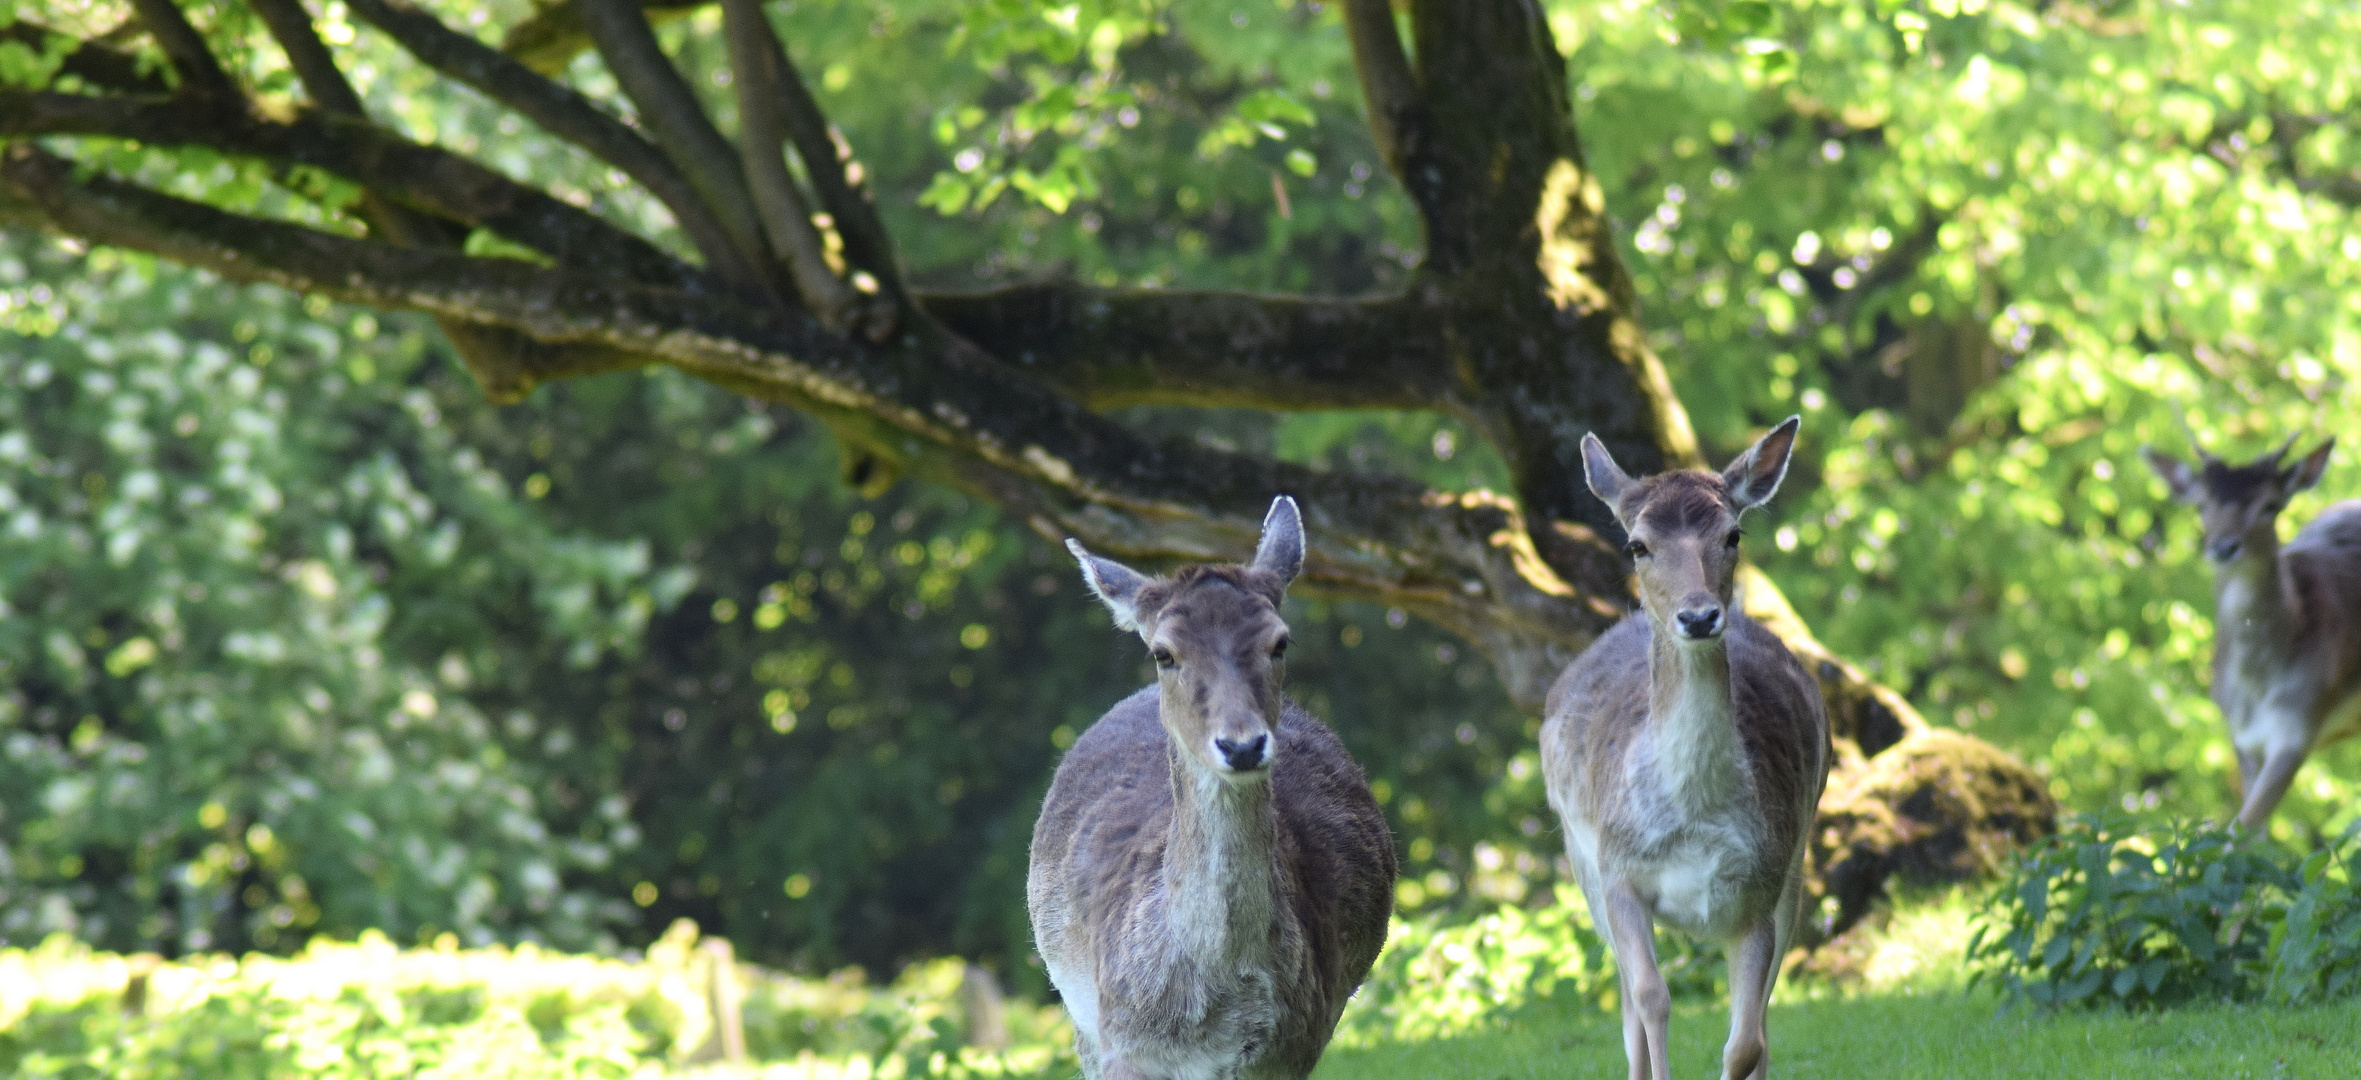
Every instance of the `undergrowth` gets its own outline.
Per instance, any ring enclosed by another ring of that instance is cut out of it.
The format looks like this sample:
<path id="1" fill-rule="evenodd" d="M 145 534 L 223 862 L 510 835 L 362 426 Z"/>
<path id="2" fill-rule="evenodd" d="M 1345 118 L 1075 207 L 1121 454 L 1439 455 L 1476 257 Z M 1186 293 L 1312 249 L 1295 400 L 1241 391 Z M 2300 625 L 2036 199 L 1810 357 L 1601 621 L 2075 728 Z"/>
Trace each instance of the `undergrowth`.
<path id="1" fill-rule="evenodd" d="M 2113 820 L 2074 819 L 2015 863 L 1998 888 L 1968 951 L 1974 983 L 1995 986 L 2006 1000 L 2050 1008 L 2112 1004 L 2139 1008 L 2207 1001 L 2260 1001 L 2296 1005 L 2343 996 L 2361 989 L 2361 825 L 2309 855 L 2292 852 L 2256 834 L 2203 823 L 2143 829 Z"/>

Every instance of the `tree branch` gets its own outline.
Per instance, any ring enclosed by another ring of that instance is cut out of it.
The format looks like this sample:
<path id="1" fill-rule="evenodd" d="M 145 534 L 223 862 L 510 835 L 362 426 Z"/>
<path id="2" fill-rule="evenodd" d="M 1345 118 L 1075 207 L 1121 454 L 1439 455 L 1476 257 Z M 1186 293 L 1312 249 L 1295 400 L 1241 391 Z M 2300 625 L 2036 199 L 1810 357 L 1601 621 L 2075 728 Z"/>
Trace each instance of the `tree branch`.
<path id="1" fill-rule="evenodd" d="M 592 346 L 581 349 L 544 345 L 514 331 L 443 316 L 436 322 L 491 400 L 502 403 L 520 400 L 540 381 L 535 372 L 561 367 L 589 369 L 647 363 L 650 359 Z M 327 113 L 366 122 L 364 105 L 313 28 L 312 18 L 299 0 L 249 0 L 281 47 L 315 102 Z M 423 214 L 370 190 L 363 197 L 363 215 L 373 230 L 403 245 L 426 247 L 453 247 L 456 239 L 442 220 Z"/>
<path id="2" fill-rule="evenodd" d="M 185 93 L 219 103 L 235 101 L 241 96 L 233 82 L 210 51 L 203 38 L 173 0 L 130 0 L 130 6 L 171 62 Z"/>
<path id="3" fill-rule="evenodd" d="M 859 165 L 853 161 L 850 146 L 832 128 L 783 46 L 777 55 L 781 73 L 778 82 L 793 143 L 823 207 L 827 210 L 843 243 L 845 259 L 854 267 L 866 271 L 878 282 L 880 295 L 897 304 L 906 303 L 909 296 L 892 241 L 877 213 Z"/>
<path id="4" fill-rule="evenodd" d="M 807 307 L 831 328 L 842 329 L 856 320 L 861 296 L 831 271 L 826 262 L 824 244 L 784 159 L 789 138 L 782 87 L 783 52 L 759 0 L 723 0 L 725 29 L 738 104 L 746 184 L 773 250 L 785 259 L 797 291 Z"/>
<path id="5" fill-rule="evenodd" d="M 578 55 L 593 47 L 578 9 L 570 0 L 562 0 L 538 9 L 534 14 L 512 26 L 502 39 L 501 50 L 537 72 L 554 77 Z M 676 17 L 714 0 L 641 0 L 643 9 L 651 21 Z"/>
<path id="6" fill-rule="evenodd" d="M 560 260 L 586 260 L 612 267 L 633 279 L 687 288 L 699 288 L 699 275 L 648 242 L 580 209 L 457 155 L 413 143 L 364 122 L 306 111 L 283 123 L 242 112 L 221 112 L 179 100 L 111 98 L 41 92 L 0 92 L 0 135 L 82 134 L 127 139 L 163 145 L 201 145 L 228 152 L 322 168 L 430 213 L 490 230 Z"/>
<path id="7" fill-rule="evenodd" d="M 262 20 L 284 53 L 307 93 L 320 108 L 328 113 L 356 118 L 365 118 L 363 103 L 334 61 L 333 57 L 313 28 L 313 19 L 300 0 L 248 0 L 248 4 Z"/>
<path id="8" fill-rule="evenodd" d="M 1142 404 L 1289 409 L 1383 408 L 1442 409 L 1467 396 L 1434 329 L 1438 314 L 1414 297 L 1338 300 L 1165 290 L 1116 292 L 1067 283 L 1025 285 L 979 293 L 921 294 L 920 306 L 950 329 L 1011 365 L 1046 380 L 1095 410 Z"/>
<path id="9" fill-rule="evenodd" d="M 1423 139 L 1427 120 L 1417 81 L 1402 45 L 1390 0 L 1345 0 L 1343 15 L 1374 140 L 1385 164 L 1399 180 L 1410 184 L 1404 145 Z"/>
<path id="10" fill-rule="evenodd" d="M 16 22 L 0 27 L 0 41 L 16 41 L 39 53 L 45 52 L 52 37 L 76 40 L 75 47 L 62 57 L 59 74 L 75 76 L 94 87 L 132 93 L 163 95 L 171 93 L 172 86 L 158 74 L 141 71 L 136 56 L 99 42 L 74 39 L 70 35 L 21 18 Z"/>
<path id="11" fill-rule="evenodd" d="M 741 261 L 753 270 L 746 283 L 762 285 L 780 299 L 793 294 L 780 285 L 746 181 L 741 157 L 710 121 L 694 92 L 662 52 L 636 0 L 584 0 L 576 6 L 602 58 L 638 111 L 643 125 L 721 223 Z"/>
<path id="12" fill-rule="evenodd" d="M 1270 496 L 1286 491 L 1304 503 L 1314 539 L 1304 580 L 1314 589 L 1405 607 L 1490 649 L 1521 703 L 1534 707 L 1559 668 L 1619 613 L 1617 605 L 1579 598 L 1615 595 L 1619 581 L 1562 581 L 1535 555 L 1513 503 L 1487 493 L 1439 495 L 1401 478 L 1320 472 L 1181 441 L 1151 444 L 920 320 L 882 346 L 829 333 L 806 314 L 747 304 L 731 297 L 624 284 L 519 262 L 374 243 L 241 216 L 107 179 L 75 181 L 72 164 L 20 142 L 0 162 L 0 201 L 31 204 L 50 227 L 102 243 L 146 251 L 221 274 L 382 308 L 404 308 L 504 327 L 581 355 L 652 356 L 730 388 L 797 407 L 894 454 L 907 472 L 959 486 L 992 499 L 1048 535 L 1074 535 L 1117 556 L 1149 560 L 1230 559 L 1251 548 Z M 580 374 L 597 368 L 577 358 L 533 373 L 542 379 Z"/>
<path id="13" fill-rule="evenodd" d="M 754 270 L 742 260 L 727 231 L 664 154 L 623 123 L 583 96 L 532 71 L 497 50 L 449 28 L 404 0 L 348 0 L 349 9 L 394 39 L 425 64 L 507 106 L 557 137 L 567 140 L 625 173 L 665 205 L 715 275 L 730 281 L 750 281 Z"/>

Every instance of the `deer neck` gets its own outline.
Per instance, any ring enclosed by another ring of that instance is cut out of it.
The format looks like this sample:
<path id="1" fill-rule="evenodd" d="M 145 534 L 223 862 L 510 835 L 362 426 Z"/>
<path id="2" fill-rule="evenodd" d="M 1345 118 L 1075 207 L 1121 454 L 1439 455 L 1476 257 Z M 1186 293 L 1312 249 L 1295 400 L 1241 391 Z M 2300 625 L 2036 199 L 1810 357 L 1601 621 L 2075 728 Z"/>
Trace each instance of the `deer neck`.
<path id="1" fill-rule="evenodd" d="M 2293 640 L 2295 617 L 2280 571 L 2280 545 L 2274 529 L 2259 529 L 2245 541 L 2239 555 L 2219 568 L 2216 579 L 2216 635 L 2236 651 L 2258 650 L 2277 655 L 2276 646 Z"/>
<path id="2" fill-rule="evenodd" d="M 1701 644 L 1675 640 L 1671 628 L 1658 621 L 1651 634 L 1649 720 L 1660 775 L 1667 779 L 1670 794 L 1689 805 L 1719 800 L 1743 787 L 1744 773 L 1739 764 L 1735 704 L 1727 647 L 1730 628 L 1720 637 Z"/>
<path id="3" fill-rule="evenodd" d="M 1250 960 L 1268 954 L 1276 906 L 1273 881 L 1277 826 L 1268 779 L 1244 784 L 1228 783 L 1175 746 L 1172 750 L 1175 803 L 1173 825 L 1164 868 L 1174 943 L 1181 955 L 1202 959 Z"/>

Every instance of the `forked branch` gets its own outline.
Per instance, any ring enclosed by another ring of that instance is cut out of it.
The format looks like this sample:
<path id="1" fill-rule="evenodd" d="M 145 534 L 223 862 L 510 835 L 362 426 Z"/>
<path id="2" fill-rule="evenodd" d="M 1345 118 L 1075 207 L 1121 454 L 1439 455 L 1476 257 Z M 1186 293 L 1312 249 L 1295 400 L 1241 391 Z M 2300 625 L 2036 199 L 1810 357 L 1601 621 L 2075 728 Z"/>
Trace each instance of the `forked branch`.
<path id="1" fill-rule="evenodd" d="M 183 92 L 196 97 L 224 103 L 235 101 L 238 95 L 235 85 L 210 50 L 204 39 L 173 0 L 130 0 L 134 13 L 170 60 Z"/>
<path id="2" fill-rule="evenodd" d="M 782 50 L 759 0 L 723 0 L 725 28 L 738 104 L 746 184 L 773 250 L 786 260 L 795 286 L 807 307 L 832 329 L 843 329 L 853 320 L 861 296 L 831 271 L 826 261 L 824 244 L 785 160 L 789 134 L 782 80 L 785 75 Z"/>
<path id="3" fill-rule="evenodd" d="M 762 286 L 780 300 L 792 294 L 777 277 L 739 154 L 720 133 L 697 100 L 694 92 L 663 53 L 636 0 L 583 0 L 577 5 L 586 28 L 611 72 L 639 112 L 642 124 L 720 222 L 740 262 L 752 271 L 746 282 Z"/>
<path id="4" fill-rule="evenodd" d="M 709 267 L 722 280 L 741 282 L 753 279 L 753 267 L 744 262 L 725 227 L 665 155 L 628 126 L 585 97 L 533 71 L 495 49 L 452 29 L 404 0 L 347 0 L 349 8 L 427 65 L 509 107 L 552 134 L 578 146 L 627 175 L 664 205 Z"/>

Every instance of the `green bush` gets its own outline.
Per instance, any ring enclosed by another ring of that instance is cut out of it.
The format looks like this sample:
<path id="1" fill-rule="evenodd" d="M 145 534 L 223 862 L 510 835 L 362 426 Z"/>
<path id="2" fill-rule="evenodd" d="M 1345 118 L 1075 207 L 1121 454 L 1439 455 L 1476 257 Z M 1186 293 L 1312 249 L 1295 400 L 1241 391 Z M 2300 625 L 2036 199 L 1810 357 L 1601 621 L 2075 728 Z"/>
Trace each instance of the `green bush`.
<path id="1" fill-rule="evenodd" d="M 2361 828 L 2302 858 L 2261 837 L 2206 823 L 2139 828 L 2111 819 L 2075 819 L 2020 860 L 2000 886 L 1967 952 L 1978 983 L 1993 983 L 2005 998 L 2045 1007 L 2117 1005 L 2147 1008 L 2207 1000 L 2302 1002 L 2350 992 L 2361 969 L 2361 893 L 2355 892 L 2355 858 L 2361 854 Z"/>

